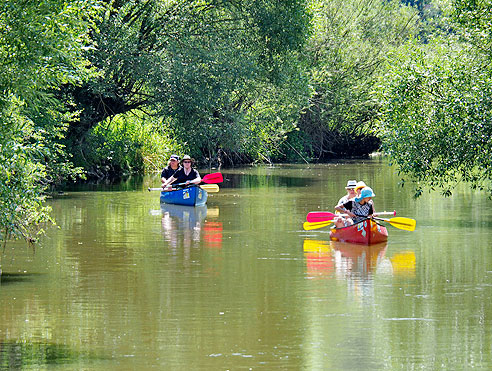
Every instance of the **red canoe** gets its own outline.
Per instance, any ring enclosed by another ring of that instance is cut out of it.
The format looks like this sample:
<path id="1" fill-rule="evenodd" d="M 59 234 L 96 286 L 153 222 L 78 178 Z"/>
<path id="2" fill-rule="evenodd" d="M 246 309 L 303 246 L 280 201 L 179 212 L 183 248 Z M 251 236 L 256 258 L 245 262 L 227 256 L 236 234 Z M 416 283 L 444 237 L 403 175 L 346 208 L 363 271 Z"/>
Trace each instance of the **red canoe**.
<path id="1" fill-rule="evenodd" d="M 339 228 L 333 228 L 330 233 L 331 240 L 346 242 L 369 245 L 375 244 L 387 241 L 388 235 L 387 228 L 370 219 L 366 219 L 358 223 L 347 227 Z"/>

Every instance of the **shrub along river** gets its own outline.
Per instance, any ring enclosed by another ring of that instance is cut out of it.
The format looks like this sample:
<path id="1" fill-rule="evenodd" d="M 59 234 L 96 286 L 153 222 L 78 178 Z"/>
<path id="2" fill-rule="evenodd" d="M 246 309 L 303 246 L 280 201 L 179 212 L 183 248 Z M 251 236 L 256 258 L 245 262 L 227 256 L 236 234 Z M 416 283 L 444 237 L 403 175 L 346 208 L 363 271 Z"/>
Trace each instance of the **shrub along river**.
<path id="1" fill-rule="evenodd" d="M 147 192 L 147 187 L 160 185 L 159 175 L 108 186 L 82 186 L 50 201 L 58 227 L 47 227 L 47 233 L 33 249 L 20 241 L 7 244 L 1 255 L 0 302 L 0 368 L 104 370 L 108 369 L 225 370 L 249 369 L 334 370 L 463 369 L 492 367 L 492 208 L 486 194 L 461 185 L 449 199 L 435 193 L 426 193 L 416 201 L 410 188 L 399 188 L 397 175 L 384 158 L 317 165 L 286 165 L 223 169 L 225 180 L 218 193 L 210 193 L 206 207 L 193 208 L 159 204 L 159 192 Z M 309 211 L 332 211 L 349 179 L 364 180 L 377 193 L 374 199 L 376 211 L 397 211 L 397 215 L 417 219 L 417 228 L 413 233 L 388 226 L 389 238 L 387 244 L 366 247 L 329 241 L 329 228 L 304 232 L 302 225 Z"/>

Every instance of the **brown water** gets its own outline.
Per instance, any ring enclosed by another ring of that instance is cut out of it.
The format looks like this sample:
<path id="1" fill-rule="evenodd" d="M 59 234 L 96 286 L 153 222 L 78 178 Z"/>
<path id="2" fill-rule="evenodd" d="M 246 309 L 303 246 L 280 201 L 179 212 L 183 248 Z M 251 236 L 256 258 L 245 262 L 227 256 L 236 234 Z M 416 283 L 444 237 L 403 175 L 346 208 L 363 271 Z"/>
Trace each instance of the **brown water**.
<path id="1" fill-rule="evenodd" d="M 215 370 L 323 370 L 490 369 L 492 365 L 492 249 L 491 203 L 485 194 L 462 187 L 449 199 L 432 192 L 415 201 L 409 189 L 397 187 L 398 178 L 383 159 L 311 166 L 299 165 L 245 168 L 222 171 L 226 179 L 219 193 L 210 194 L 206 208 L 160 206 L 158 194 L 146 192 L 146 187 L 159 185 L 158 176 L 116 186 L 74 191 L 50 202 L 59 228 L 51 228 L 34 249 L 20 242 L 8 244 L 1 256 L 0 313 L 0 368 L 22 369 Z M 386 244 L 369 247 L 329 242 L 328 228 L 306 232 L 301 227 L 309 210 L 333 211 L 348 179 L 361 179 L 374 188 L 376 210 L 397 210 L 397 215 L 417 219 L 417 228 L 413 233 L 388 226 L 390 237 Z"/>

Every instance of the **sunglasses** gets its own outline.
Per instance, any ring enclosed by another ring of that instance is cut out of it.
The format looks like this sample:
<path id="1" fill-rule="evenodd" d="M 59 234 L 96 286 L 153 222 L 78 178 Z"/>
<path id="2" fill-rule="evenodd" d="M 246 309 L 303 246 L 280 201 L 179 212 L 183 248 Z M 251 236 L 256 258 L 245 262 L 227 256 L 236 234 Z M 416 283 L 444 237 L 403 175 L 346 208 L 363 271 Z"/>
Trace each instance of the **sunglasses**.
<path id="1" fill-rule="evenodd" d="M 183 163 L 191 163 L 191 161 L 187 160 L 188 161 L 183 161 Z"/>

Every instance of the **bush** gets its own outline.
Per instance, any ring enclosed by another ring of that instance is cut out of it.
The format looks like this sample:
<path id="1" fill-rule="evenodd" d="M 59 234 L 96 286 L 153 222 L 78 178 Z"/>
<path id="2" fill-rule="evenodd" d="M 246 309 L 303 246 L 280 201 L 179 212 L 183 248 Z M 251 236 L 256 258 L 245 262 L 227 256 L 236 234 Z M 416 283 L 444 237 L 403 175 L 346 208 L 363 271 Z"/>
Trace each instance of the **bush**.
<path id="1" fill-rule="evenodd" d="M 154 120 L 148 116 L 136 116 L 131 114 L 117 115 L 111 120 L 107 120 L 93 128 L 81 144 L 79 154 L 75 160 L 77 164 L 86 168 L 89 178 L 117 177 L 124 175 L 140 173 L 152 173 L 160 171 L 165 165 L 170 154 L 175 152 L 182 153 L 184 149 L 169 137 L 166 123 L 158 120 Z"/>

